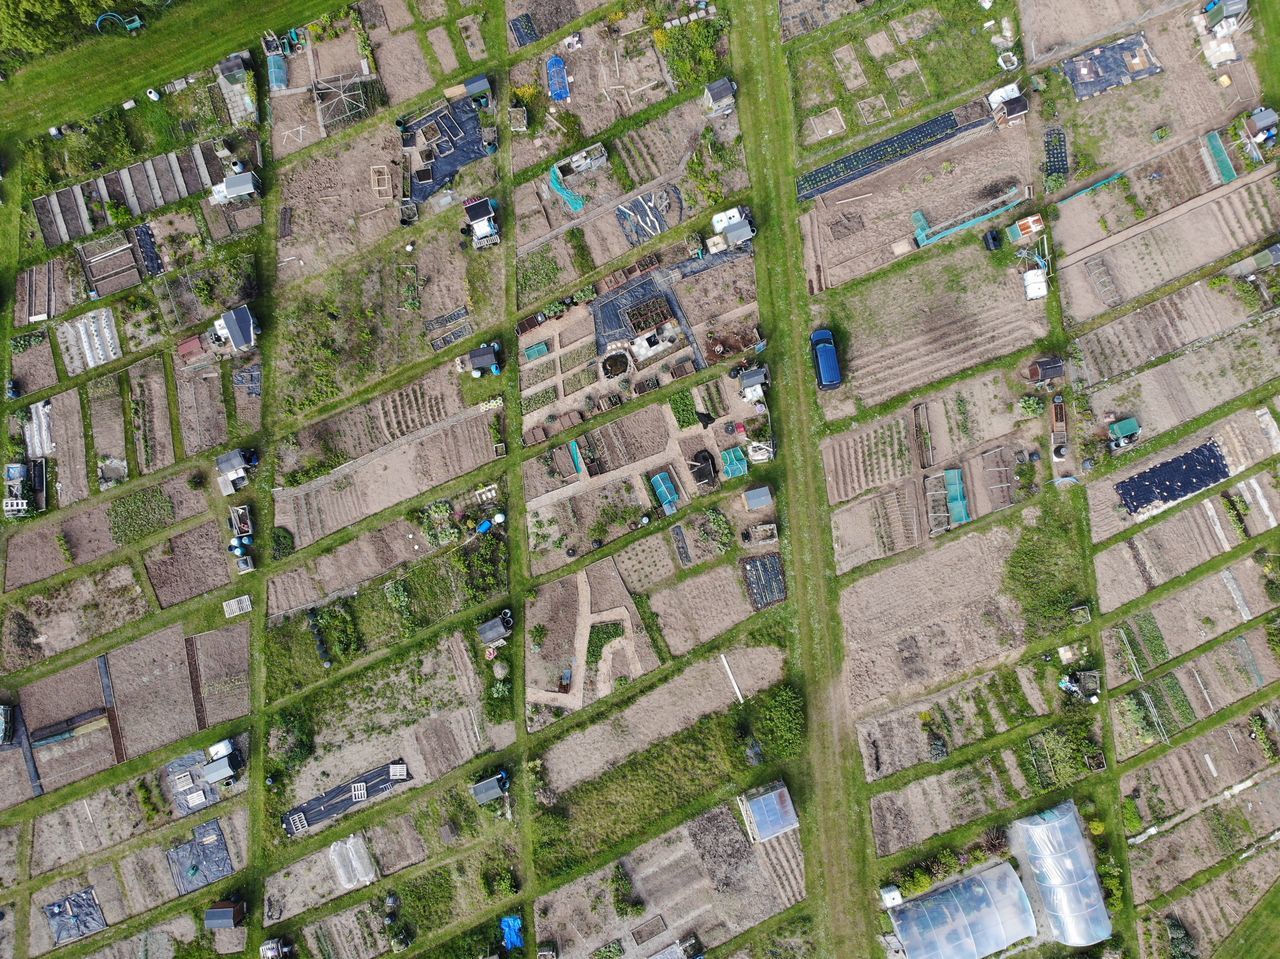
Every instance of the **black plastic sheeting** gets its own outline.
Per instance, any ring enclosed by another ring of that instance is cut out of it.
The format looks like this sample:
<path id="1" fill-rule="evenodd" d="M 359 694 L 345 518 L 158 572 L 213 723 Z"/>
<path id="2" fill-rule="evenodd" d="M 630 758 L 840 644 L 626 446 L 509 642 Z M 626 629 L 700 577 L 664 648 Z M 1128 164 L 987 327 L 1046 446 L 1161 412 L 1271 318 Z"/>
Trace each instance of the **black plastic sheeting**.
<path id="1" fill-rule="evenodd" d="M 442 134 L 442 140 L 433 148 L 435 155 L 431 165 L 431 181 L 421 182 L 411 177 L 411 198 L 416 203 L 422 203 L 448 186 L 463 167 L 489 155 L 483 139 L 480 118 L 474 101 L 467 96 L 417 119 L 402 130 L 402 142 L 409 146 L 416 138 L 417 131 L 434 122 Z"/>
<path id="2" fill-rule="evenodd" d="M 169 850 L 167 855 L 172 877 L 179 894 L 183 895 L 193 892 L 234 873 L 229 850 L 218 819 L 198 825 L 193 831 L 193 839 Z"/>
<path id="3" fill-rule="evenodd" d="M 753 608 L 759 610 L 784 601 L 787 594 L 785 578 L 780 553 L 772 553 L 761 556 L 750 557 L 741 562 L 748 592 Z"/>
<path id="4" fill-rule="evenodd" d="M 107 928 L 107 923 L 92 886 L 44 906 L 43 910 L 57 946 L 71 942 Z"/>
<path id="5" fill-rule="evenodd" d="M 983 126 L 994 121 L 989 116 L 961 125 L 955 113 L 948 112 L 895 135 L 848 154 L 799 177 L 797 181 L 798 199 L 808 200 L 869 175 L 920 152 L 953 138 L 963 132 Z"/>
<path id="6" fill-rule="evenodd" d="M 1115 489 L 1126 509 L 1132 516 L 1154 505 L 1169 504 L 1185 498 L 1227 479 L 1230 473 L 1225 457 L 1216 440 L 1210 440 L 1205 444 L 1142 472 L 1116 485 Z"/>

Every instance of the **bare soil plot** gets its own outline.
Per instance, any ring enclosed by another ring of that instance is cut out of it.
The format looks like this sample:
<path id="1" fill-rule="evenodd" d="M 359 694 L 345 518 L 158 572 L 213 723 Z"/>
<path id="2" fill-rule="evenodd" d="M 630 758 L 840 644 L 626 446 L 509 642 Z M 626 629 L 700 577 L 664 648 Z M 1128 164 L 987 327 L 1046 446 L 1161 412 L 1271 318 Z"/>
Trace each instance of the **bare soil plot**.
<path id="1" fill-rule="evenodd" d="M 63 533 L 58 525 L 43 524 L 38 526 L 17 529 L 8 539 L 5 579 L 5 591 L 12 590 L 49 577 L 70 568 L 70 564 L 63 549 Z"/>
<path id="2" fill-rule="evenodd" d="M 455 633 L 439 640 L 439 644 L 407 659 L 385 662 L 317 695 L 312 703 L 317 718 L 314 753 L 294 768 L 287 787 L 290 802 L 304 801 L 383 763 L 403 757 L 416 784 L 431 782 L 492 746 L 491 729 L 485 721 L 480 702 L 485 690 L 462 635 Z M 271 752 L 276 753 L 283 745 L 283 734 L 276 729 L 271 736 Z"/>
<path id="3" fill-rule="evenodd" d="M 391 950 L 391 944 L 386 932 L 381 909 L 365 902 L 303 927 L 303 935 L 311 953 L 316 955 L 331 956 L 335 959 L 373 959 Z"/>
<path id="4" fill-rule="evenodd" d="M 153 548 L 145 554 L 144 560 L 147 574 L 163 609 L 230 583 L 231 574 L 224 541 L 224 530 L 220 522 L 212 520 L 193 529 L 176 535 L 167 542 Z"/>
<path id="5" fill-rule="evenodd" d="M 554 744 L 542 757 L 547 784 L 554 792 L 564 792 L 580 783 L 598 777 L 623 762 L 626 758 L 692 725 L 706 715 L 727 709 L 736 702 L 733 685 L 718 656 L 696 663 L 681 674 L 635 701 L 611 720 L 574 733 Z M 725 653 L 732 675 L 744 697 L 749 697 L 781 681 L 784 655 L 779 647 L 737 647 Z"/>
<path id="6" fill-rule="evenodd" d="M 15 825 L 0 829 L 0 888 L 8 887 L 16 884 L 19 878 L 19 872 L 17 862 L 21 828 Z"/>
<path id="7" fill-rule="evenodd" d="M 11 351 L 12 375 L 22 393 L 31 393 L 56 385 L 58 378 L 54 361 L 52 345 L 46 333 L 39 342 L 20 351 Z"/>
<path id="8" fill-rule="evenodd" d="M 1046 714 L 1050 709 L 1044 691 L 1038 684 L 1034 670 L 1026 666 L 997 670 L 950 688 L 943 692 L 858 722 L 856 726 L 860 741 L 864 769 L 869 780 L 876 780 L 926 762 L 934 761 L 961 747 L 1014 727 L 1034 716 Z"/>
<path id="9" fill-rule="evenodd" d="M 44 906 L 60 901 L 68 896 L 92 887 L 108 927 L 123 921 L 129 915 L 121 884 L 117 878 L 112 863 L 104 863 L 40 889 L 31 895 L 29 915 L 35 917 L 28 925 L 28 954 L 33 956 L 45 954 L 55 947 L 52 931 L 43 917 Z"/>
<path id="10" fill-rule="evenodd" d="M 181 914 L 173 919 L 150 928 L 138 934 L 116 942 L 90 954 L 90 959 L 135 959 L 140 956 L 161 959 L 173 959 L 181 947 L 195 944 L 198 935 L 195 918 L 192 914 Z"/>
<path id="11" fill-rule="evenodd" d="M 1227 939 L 1274 885 L 1277 872 L 1280 868 L 1280 848 L 1272 846 L 1195 889 L 1189 894 L 1179 898 L 1170 911 L 1183 923 L 1204 955 L 1213 955 L 1220 944 Z"/>
<path id="12" fill-rule="evenodd" d="M 513 87 L 537 87 L 540 95 L 529 105 L 529 130 L 513 135 L 513 166 L 517 170 L 570 146 L 562 128 L 576 125 L 564 116 L 566 112 L 575 116 L 585 137 L 603 131 L 618 120 L 664 99 L 674 92 L 674 85 L 667 75 L 653 41 L 653 31 L 644 28 L 644 11 L 635 11 L 616 24 L 601 22 L 581 31 L 582 47 L 570 52 L 558 46 L 553 52 L 564 59 L 568 74 L 573 78 L 569 104 L 557 106 L 557 114 L 546 118 L 546 61 L 550 54 L 519 63 L 512 68 L 510 80 Z"/>
<path id="13" fill-rule="evenodd" d="M 1273 377 L 1280 364 L 1280 321 L 1273 317 L 1177 356 L 1165 363 L 1132 376 L 1105 385 L 1090 396 L 1090 402 L 1095 411 L 1122 411 L 1139 419 L 1146 439 L 1205 413 L 1216 406 L 1257 387 Z"/>
<path id="14" fill-rule="evenodd" d="M 1263 573 L 1252 558 L 1247 558 L 1201 579 L 1159 601 L 1145 613 L 1138 613 L 1103 633 L 1107 657 L 1107 669 L 1110 685 L 1118 685 L 1141 674 L 1162 663 L 1183 654 L 1273 608 L 1277 604 L 1266 595 Z"/>
<path id="15" fill-rule="evenodd" d="M 69 506 L 87 497 L 89 493 L 84 428 L 79 391 L 72 390 L 57 394 L 51 398 L 52 437 L 57 465 L 57 502 L 60 507 Z"/>
<path id="16" fill-rule="evenodd" d="M 305 546 L 351 524 L 480 467 L 496 458 L 491 424 L 501 416 L 476 407 L 433 426 L 414 431 L 309 483 L 275 491 L 276 523 L 292 531 L 298 547 Z"/>
<path id="17" fill-rule="evenodd" d="M 115 707 L 127 755 L 132 758 L 199 731 L 197 713 L 182 627 L 175 625 L 110 652 L 107 659 L 115 695 Z"/>
<path id="18" fill-rule="evenodd" d="M 1199 281 L 1155 302 L 1085 334 L 1075 341 L 1082 354 L 1081 371 L 1087 383 L 1096 384 L 1169 353 L 1174 352 L 1200 340 L 1222 334 L 1245 321 L 1249 315 L 1238 299 L 1225 290 L 1214 290 L 1207 282 Z"/>
<path id="19" fill-rule="evenodd" d="M 801 220 L 810 293 L 816 294 L 872 272 L 896 260 L 892 245 L 915 236 L 912 211 L 921 211 L 932 228 L 942 228 L 1020 198 L 1022 189 L 1033 181 L 1033 144 L 1024 126 L 1001 129 L 991 127 L 818 197 Z"/>
<path id="20" fill-rule="evenodd" d="M 843 682 L 852 713 L 861 715 L 892 702 L 899 702 L 947 679 L 1015 653 L 1022 645 L 1024 625 L 1018 604 L 1001 593 L 1005 564 L 1015 545 L 1015 536 L 1004 528 L 966 536 L 910 561 L 875 573 L 853 583 L 842 592 L 840 607 L 846 647 Z"/>
<path id="21" fill-rule="evenodd" d="M 1143 219 L 1169 210 L 1214 188 L 1222 179 L 1215 168 L 1211 175 L 1208 150 L 1201 138 L 1195 138 L 1159 154 L 1132 168 L 1122 177 L 1083 195 L 1074 195 L 1059 203 L 1059 217 L 1054 226 L 1054 240 L 1063 253 L 1070 253 L 1129 227 Z"/>
<path id="22" fill-rule="evenodd" d="M 1243 409 L 1171 446 L 1142 458 L 1129 467 L 1086 485 L 1093 542 L 1100 542 L 1181 502 L 1181 498 L 1160 501 L 1132 515 L 1121 502 L 1117 487 L 1126 480 L 1210 442 L 1215 442 L 1225 459 L 1229 475 L 1236 475 L 1266 458 L 1280 453 L 1280 430 L 1269 411 L 1264 407 L 1257 409 Z M 1264 487 L 1275 489 L 1268 481 Z M 1143 418 L 1144 434 L 1147 421 Z"/>
<path id="23" fill-rule="evenodd" d="M 288 412 L 300 412 L 334 399 L 406 363 L 417 362 L 431 354 L 430 343 L 464 321 L 479 330 L 496 321 L 503 307 L 504 260 L 492 251 L 476 251 L 460 241 L 453 218 L 443 217 L 434 229 L 415 237 L 415 250 L 410 255 L 402 247 L 357 259 L 337 272 L 285 290 L 280 295 L 275 323 L 284 337 L 275 357 Z M 443 392 L 457 397 L 456 373 L 443 366 L 426 378 Z"/>
<path id="24" fill-rule="evenodd" d="M 1237 116 L 1256 106 L 1261 90 L 1252 58 L 1254 43 L 1250 31 L 1238 31 L 1232 38 L 1242 59 L 1214 70 L 1207 68 L 1185 5 L 1169 3 L 1161 9 L 1168 12 L 1144 24 L 1141 29 L 1163 69 L 1161 73 L 1080 102 L 1074 102 L 1069 92 L 1057 102 L 1058 116 L 1052 121 L 1067 131 L 1069 152 L 1086 155 L 1096 163 L 1095 169 L 1129 169 L 1142 176 L 1142 161 L 1157 154 L 1169 154 L 1182 142 L 1228 126 Z M 1163 124 L 1171 127 L 1172 139 L 1158 146 L 1151 141 L 1152 132 Z M 1040 118 L 1035 112 L 1029 120 L 1033 131 L 1039 138 Z M 1230 86 L 1219 86 L 1218 75 L 1230 76 Z"/>
<path id="25" fill-rule="evenodd" d="M 325 137 L 317 117 L 314 98 L 308 89 L 304 87 L 271 97 L 272 118 L 272 143 L 274 156 L 282 159 L 318 142 Z M 300 61 L 296 57 L 290 67 L 290 84 L 302 76 L 294 77 L 295 65 Z M 305 75 L 309 78 L 310 70 L 305 68 Z"/>
<path id="26" fill-rule="evenodd" d="M 128 479 L 128 470 L 126 440 L 123 406 L 118 377 L 112 376 L 89 382 L 87 389 L 90 419 L 96 458 L 95 471 L 100 489 L 106 489 Z"/>
<path id="27" fill-rule="evenodd" d="M 188 662 L 194 650 L 194 677 L 198 686 L 203 714 L 203 729 L 249 714 L 249 628 L 246 623 L 199 634 L 188 641 Z"/>
<path id="28" fill-rule="evenodd" d="M 673 575 L 676 568 L 668 538 L 663 536 L 650 536 L 635 542 L 615 554 L 614 558 L 628 590 L 640 593 L 647 592 L 651 587 Z"/>
<path id="29" fill-rule="evenodd" d="M 680 655 L 710 640 L 747 619 L 754 612 L 744 589 L 741 572 L 735 563 L 714 568 L 667 588 L 656 591 L 651 597 L 650 605 L 662 624 L 663 633 L 673 654 Z"/>
<path id="30" fill-rule="evenodd" d="M 721 944 L 804 898 L 804 859 L 796 829 L 762 843 L 751 843 L 734 810 L 728 804 L 718 806 L 637 848 L 616 862 L 538 898 L 536 906 L 538 940 L 553 942 L 561 959 L 587 959 L 612 942 L 626 944 L 618 955 L 658 955 L 692 932 L 707 949 Z M 636 908 L 621 916 L 618 909 L 619 898 L 612 895 L 619 873 L 627 878 Z"/>
<path id="31" fill-rule="evenodd" d="M 944 254 L 918 259 L 913 265 L 875 281 L 857 284 L 825 299 L 813 311 L 816 322 L 839 330 L 845 339 L 843 360 L 845 385 L 819 396 L 828 419 L 849 415 L 861 406 L 879 403 L 959 370 L 1017 350 L 1045 334 L 1047 327 L 1042 303 L 1026 300 L 1020 273 L 996 266 L 979 244 L 967 244 Z"/>
<path id="32" fill-rule="evenodd" d="M 174 371 L 180 422 L 185 452 L 190 456 L 224 445 L 228 439 L 228 429 L 220 365 L 203 369 L 182 369 Z"/>
<path id="33" fill-rule="evenodd" d="M 426 36 L 439 65 L 442 77 L 451 74 L 458 69 L 460 64 L 447 29 L 443 26 L 438 26 L 428 31 Z"/>
<path id="34" fill-rule="evenodd" d="M 371 167 L 382 166 L 398 172 L 401 158 L 400 138 L 393 125 L 383 123 L 357 137 L 331 145 L 286 170 L 280 175 L 281 205 L 291 209 L 291 235 L 278 241 L 278 279 L 282 284 L 322 272 L 341 259 L 371 246 L 398 228 L 401 178 L 397 173 L 391 177 L 392 196 L 376 196 L 370 176 Z M 315 122 L 314 107 L 308 102 L 311 123 Z M 306 97 L 288 97 L 285 102 L 310 99 Z M 274 129 L 282 129 L 278 118 Z"/>
<path id="35" fill-rule="evenodd" d="M 487 54 L 480 26 L 480 19 L 476 14 L 461 18 L 456 22 L 463 41 L 467 56 L 474 62 L 481 62 L 486 58 Z"/>
<path id="36" fill-rule="evenodd" d="M 72 559 L 76 564 L 90 562 L 114 551 L 118 546 L 111 534 L 108 512 L 110 506 L 106 504 L 98 507 L 77 513 L 63 522 L 61 528 L 61 533 L 70 551 Z"/>
<path id="37" fill-rule="evenodd" d="M 1165 0 L 1083 0 L 1068 10 L 1047 0 L 1019 0 L 1019 9 L 1026 38 L 1028 57 L 1033 63 L 1060 56 L 1113 34 L 1119 33 L 1150 18 L 1161 10 L 1182 7 L 1182 3 Z"/>
<path id="38" fill-rule="evenodd" d="M 0 786 L 0 809 L 6 809 L 32 798 L 34 794 L 23 755 L 20 749 L 0 751 Z"/>
<path id="39" fill-rule="evenodd" d="M 835 552 L 837 573 L 844 573 L 866 563 L 902 552 L 920 545 L 925 530 L 919 519 L 921 504 L 914 484 L 903 484 L 843 506 L 832 513 L 831 526 Z"/>
<path id="40" fill-rule="evenodd" d="M 342 886 L 331 855 L 331 846 L 326 846 L 290 864 L 286 868 L 267 877 L 264 886 L 264 898 L 265 920 L 268 925 L 291 918 L 334 899 L 348 891 Z M 339 841 L 353 845 L 357 855 L 370 853 L 363 834 L 358 832 Z M 375 876 L 381 877 L 375 864 Z"/>
<path id="41" fill-rule="evenodd" d="M 613 558 L 608 558 L 564 579 L 572 583 L 556 581 L 541 588 L 527 608 L 526 698 L 529 704 L 529 724 L 539 728 L 554 719 L 610 695 L 622 682 L 631 682 L 659 666 L 658 656 Z M 565 668 L 572 669 L 572 679 L 566 690 L 561 683 Z M 530 631 L 540 626 L 537 637 Z"/>
<path id="42" fill-rule="evenodd" d="M 452 421 L 465 411 L 457 372 L 449 363 L 436 367 L 405 387 L 384 394 L 304 427 L 291 439 L 286 441 L 279 452 L 279 468 L 284 474 L 307 467 L 317 460 L 338 464 L 355 460 L 424 429 Z"/>
<path id="43" fill-rule="evenodd" d="M 1131 850 L 1130 857 L 1135 902 L 1143 903 L 1173 889 L 1197 873 L 1220 861 L 1233 852 L 1266 836 L 1280 825 L 1280 778 L 1273 777 L 1179 825 L 1169 832 L 1159 834 Z"/>
<path id="44" fill-rule="evenodd" d="M 167 387 L 163 360 L 157 355 L 137 363 L 128 369 L 133 415 L 134 437 L 138 466 L 144 474 L 165 468 L 175 462 L 175 453 L 172 426 L 170 420 Z"/>
<path id="45" fill-rule="evenodd" d="M 98 636 L 106 634 L 146 614 L 150 609 L 131 565 L 123 564 L 79 579 L 73 580 L 45 593 L 29 596 L 6 611 L 3 646 L 3 669 L 7 673 L 76 647 Z"/>
<path id="46" fill-rule="evenodd" d="M 1123 776 L 1121 782 L 1123 796 L 1134 798 L 1144 826 L 1187 812 L 1260 772 L 1269 764 L 1251 733 L 1247 719 L 1240 719 L 1204 734 Z"/>
<path id="47" fill-rule="evenodd" d="M 1070 321 L 1085 322 L 1108 310 L 1274 233 L 1280 217 L 1280 198 L 1269 180 L 1245 176 L 1200 198 L 1069 255 L 1059 262 L 1059 275 Z"/>
<path id="48" fill-rule="evenodd" d="M 241 432 L 257 432 L 261 427 L 262 416 L 261 375 L 261 359 L 255 355 L 250 357 L 240 356 L 233 358 L 232 364 L 234 415 Z M 255 374 L 255 369 L 258 384 L 256 388 L 252 382 Z"/>
<path id="49" fill-rule="evenodd" d="M 871 803 L 872 825 L 878 855 L 887 856 L 968 822 L 1008 806 L 1020 796 L 1006 794 L 1002 779 L 1016 772 L 1006 760 L 1007 753 L 986 757 L 949 771 L 917 780 L 898 790 L 874 796 Z"/>
<path id="50" fill-rule="evenodd" d="M 370 35 L 379 78 L 386 90 L 389 104 L 393 106 L 408 100 L 429 89 L 434 81 L 415 31 L 409 31 L 393 36 L 382 30 L 371 30 Z"/>
<path id="51" fill-rule="evenodd" d="M 109 786 L 36 818 L 33 824 L 31 875 L 39 875 L 144 833 L 154 825 L 144 813 L 138 800 L 137 779 L 126 783 Z M 158 790 L 158 780 L 149 776 L 146 786 Z"/>
<path id="52" fill-rule="evenodd" d="M 1157 586 L 1187 572 L 1237 545 L 1240 539 L 1230 524 L 1224 509 L 1217 500 L 1204 500 L 1096 554 L 1094 564 L 1099 590 L 1100 610 L 1105 613 L 1138 598 Z"/>
<path id="53" fill-rule="evenodd" d="M 386 527 L 363 533 L 355 539 L 317 557 L 305 564 L 272 577 L 268 583 L 268 613 L 273 617 L 306 607 L 323 603 L 327 598 L 376 578 L 403 564 L 420 557 L 425 543 L 421 530 L 401 518 Z"/>

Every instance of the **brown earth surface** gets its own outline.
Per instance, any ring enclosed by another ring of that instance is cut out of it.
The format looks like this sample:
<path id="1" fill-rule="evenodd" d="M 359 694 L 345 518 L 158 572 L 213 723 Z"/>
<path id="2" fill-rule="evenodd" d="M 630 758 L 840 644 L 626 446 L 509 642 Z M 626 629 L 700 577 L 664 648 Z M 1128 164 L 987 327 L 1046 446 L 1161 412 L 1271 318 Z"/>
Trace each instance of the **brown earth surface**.
<path id="1" fill-rule="evenodd" d="M 30 596 L 10 606 L 5 617 L 2 668 L 7 673 L 76 647 L 96 637 L 110 632 L 146 614 L 150 608 L 131 566 L 124 564 L 67 583 L 45 593 Z"/>
<path id="2" fill-rule="evenodd" d="M 174 625 L 109 653 L 107 659 L 115 696 L 115 707 L 127 755 L 132 758 L 194 733 L 199 729 L 182 625 Z"/>
<path id="3" fill-rule="evenodd" d="M 717 567 L 655 592 L 650 599 L 651 608 L 660 620 L 664 636 L 672 653 L 681 655 L 725 632 L 750 617 L 753 611 L 744 586 L 741 573 L 735 563 Z"/>
<path id="4" fill-rule="evenodd" d="M 230 565 L 227 558 L 224 527 L 219 521 L 212 520 L 175 536 L 166 542 L 147 551 L 144 561 L 148 576 L 162 609 L 172 606 L 227 584 L 231 582 Z"/>
<path id="5" fill-rule="evenodd" d="M 57 468 L 57 503 L 59 507 L 67 507 L 89 496 L 88 476 L 86 467 L 84 427 L 79 392 L 74 389 L 54 395 L 51 399 L 52 434 Z"/>
<path id="6" fill-rule="evenodd" d="M 561 794 L 578 784 L 596 778 L 623 762 L 626 758 L 690 726 L 706 715 L 727 709 L 736 702 L 735 691 L 719 655 L 697 663 L 628 706 L 607 723 L 598 723 L 556 742 L 542 757 L 548 788 Z M 784 652 L 776 647 L 736 647 L 725 654 L 741 694 L 746 698 L 782 680 Z"/>
<path id="7" fill-rule="evenodd" d="M 841 592 L 840 613 L 844 628 L 845 655 L 843 683 L 851 713 L 862 714 L 918 694 L 926 689 L 1019 652 L 1024 639 L 1024 623 L 1017 603 L 1002 593 L 1005 563 L 1015 546 L 1015 536 L 1006 529 L 997 527 L 989 532 L 967 535 L 911 560 L 861 578 Z"/>
<path id="8" fill-rule="evenodd" d="M 228 439 L 228 428 L 222 386 L 220 365 L 205 369 L 177 370 L 175 378 L 181 429 L 186 456 L 191 456 L 225 444 Z"/>
<path id="9" fill-rule="evenodd" d="M 172 426 L 170 421 L 167 389 L 163 361 L 158 355 L 133 365 L 128 371 L 133 409 L 135 445 L 139 467 L 144 474 L 156 471 L 172 464 L 175 460 Z"/>

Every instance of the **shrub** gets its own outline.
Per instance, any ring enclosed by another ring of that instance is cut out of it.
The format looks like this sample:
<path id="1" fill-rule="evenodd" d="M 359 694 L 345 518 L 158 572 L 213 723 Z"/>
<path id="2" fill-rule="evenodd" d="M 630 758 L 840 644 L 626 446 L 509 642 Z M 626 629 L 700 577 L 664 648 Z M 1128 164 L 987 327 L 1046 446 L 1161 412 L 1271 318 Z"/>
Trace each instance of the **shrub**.
<path id="1" fill-rule="evenodd" d="M 1170 959 L 1199 959 L 1200 955 L 1198 945 L 1184 925 L 1174 915 L 1166 915 L 1164 919 L 1170 942 Z"/>
<path id="2" fill-rule="evenodd" d="M 625 631 L 623 624 L 619 622 L 593 624 L 590 628 L 586 658 L 586 665 L 590 667 L 600 663 L 604 647 L 610 642 L 623 636 Z M 545 626 L 543 630 L 545 635 Z"/>
<path id="3" fill-rule="evenodd" d="M 803 697 L 794 686 L 782 685 L 758 698 L 751 713 L 752 729 L 766 755 L 773 759 L 783 760 L 795 757 L 804 750 L 806 734 L 805 703 Z"/>
<path id="4" fill-rule="evenodd" d="M 675 417 L 677 425 L 681 429 L 689 428 L 699 423 L 693 397 L 690 390 L 683 390 L 671 396 L 669 400 L 669 404 Z"/>
<path id="5" fill-rule="evenodd" d="M 108 509 L 108 522 L 112 539 L 120 546 L 125 546 L 143 539 L 173 524 L 175 520 L 174 504 L 157 485 L 133 493 L 113 502 Z"/>
<path id="6" fill-rule="evenodd" d="M 1081 560 L 1082 545 L 1070 502 L 1066 496 L 1049 487 L 1042 498 L 1042 510 L 1037 525 L 1025 527 L 1006 565 L 1004 584 L 1008 593 L 1020 603 L 1028 626 L 1033 632 L 1048 633 L 1070 625 L 1070 611 L 1087 592 Z"/>
<path id="7" fill-rule="evenodd" d="M 1106 827 L 1104 821 L 1097 819 L 1093 819 L 1088 822 L 1088 827 L 1091 835 L 1096 836 L 1101 836 L 1105 833 Z"/>
<path id="8" fill-rule="evenodd" d="M 1045 401 L 1041 396 L 1027 395 L 1021 398 L 1018 403 L 1019 412 L 1026 417 L 1034 418 L 1042 416 L 1045 411 Z"/>
<path id="9" fill-rule="evenodd" d="M 621 861 L 615 863 L 615 868 L 610 880 L 613 903 L 618 916 L 625 919 L 637 917 L 645 913 L 645 905 L 638 900 L 632 882 Z"/>
<path id="10" fill-rule="evenodd" d="M 284 559 L 295 551 L 295 541 L 291 531 L 283 527 L 274 527 L 271 532 L 271 559 L 278 561 Z"/>
<path id="11" fill-rule="evenodd" d="M 1133 835 L 1143 830 L 1143 822 L 1136 798 L 1132 796 L 1124 796 L 1122 803 L 1122 815 L 1124 828 L 1127 835 Z"/>

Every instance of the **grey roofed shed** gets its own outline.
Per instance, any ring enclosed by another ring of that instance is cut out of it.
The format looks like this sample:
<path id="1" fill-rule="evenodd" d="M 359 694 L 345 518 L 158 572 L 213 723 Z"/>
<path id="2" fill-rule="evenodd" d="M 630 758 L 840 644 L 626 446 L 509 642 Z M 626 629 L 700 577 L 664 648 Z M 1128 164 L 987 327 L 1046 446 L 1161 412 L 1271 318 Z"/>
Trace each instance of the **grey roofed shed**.
<path id="1" fill-rule="evenodd" d="M 473 797 L 477 803 L 482 805 L 500 798 L 505 794 L 502 784 L 505 774 L 499 773 L 470 787 Z"/>
<path id="2" fill-rule="evenodd" d="M 207 764 L 202 769 L 201 774 L 205 781 L 212 784 L 219 783 L 233 777 L 235 773 L 230 756 L 226 756 Z"/>
<path id="3" fill-rule="evenodd" d="M 228 474 L 246 468 L 247 464 L 241 449 L 235 449 L 216 457 L 215 464 L 220 474 Z"/>
<path id="4" fill-rule="evenodd" d="M 773 496 L 769 486 L 758 486 L 746 490 L 744 494 L 744 500 L 747 510 L 752 511 L 769 507 L 773 504 Z"/>
<path id="5" fill-rule="evenodd" d="M 498 616 L 483 623 L 478 627 L 478 634 L 482 643 L 489 645 L 511 636 L 511 628 L 504 623 L 502 617 Z"/>
<path id="6" fill-rule="evenodd" d="M 735 222 L 726 227 L 722 235 L 724 239 L 730 248 L 737 247 L 750 240 L 755 236 L 756 232 L 754 228 L 747 220 L 743 219 Z"/>
<path id="7" fill-rule="evenodd" d="M 739 378 L 739 383 L 740 389 L 744 391 L 755 386 L 760 386 L 767 387 L 769 384 L 769 371 L 767 366 L 763 366 L 743 372 Z"/>
<path id="8" fill-rule="evenodd" d="M 994 866 L 933 890 L 887 911 L 908 959 L 982 959 L 1036 934 L 1036 923 L 1026 892 L 1009 862 L 1001 862 Z"/>
<path id="9" fill-rule="evenodd" d="M 227 335 L 235 349 L 244 350 L 254 345 L 256 336 L 255 329 L 255 321 L 247 305 L 242 305 L 223 313 L 220 318 L 227 331 Z"/>
<path id="10" fill-rule="evenodd" d="M 490 368 L 498 362 L 497 352 L 491 344 L 485 344 L 470 351 L 468 355 L 469 362 L 472 369 L 488 372 Z"/>
<path id="11" fill-rule="evenodd" d="M 1070 800 L 1042 812 L 1013 822 L 1013 839 L 1016 851 L 1025 845 L 1025 853 L 1018 853 L 1019 861 L 1029 869 L 1049 920 L 1051 938 L 1067 946 L 1082 947 L 1102 942 L 1111 936 L 1112 927 L 1092 857 L 1090 844 L 1083 834 L 1074 803 Z"/>

